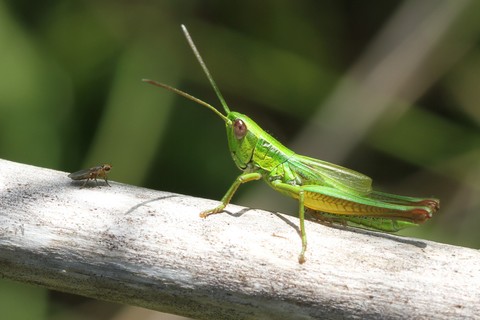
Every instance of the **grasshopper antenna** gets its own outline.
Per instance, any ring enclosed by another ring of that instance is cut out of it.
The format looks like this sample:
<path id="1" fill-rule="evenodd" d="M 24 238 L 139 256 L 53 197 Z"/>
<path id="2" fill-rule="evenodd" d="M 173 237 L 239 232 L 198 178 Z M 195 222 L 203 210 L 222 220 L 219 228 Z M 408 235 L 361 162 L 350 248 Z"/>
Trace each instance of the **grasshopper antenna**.
<path id="1" fill-rule="evenodd" d="M 230 111 L 219 89 L 209 71 L 201 56 L 190 35 L 186 27 L 182 24 L 181 26 L 187 40 L 196 57 L 200 64 L 203 70 L 211 84 L 215 92 L 223 107 L 227 114 L 231 112 Z"/>
<path id="2" fill-rule="evenodd" d="M 214 107 L 206 102 L 195 97 L 185 92 L 178 89 L 165 84 L 148 79 L 142 79 L 142 81 L 168 90 L 173 92 L 188 99 L 193 101 L 210 109 L 222 118 L 227 124 L 232 122 Z"/>

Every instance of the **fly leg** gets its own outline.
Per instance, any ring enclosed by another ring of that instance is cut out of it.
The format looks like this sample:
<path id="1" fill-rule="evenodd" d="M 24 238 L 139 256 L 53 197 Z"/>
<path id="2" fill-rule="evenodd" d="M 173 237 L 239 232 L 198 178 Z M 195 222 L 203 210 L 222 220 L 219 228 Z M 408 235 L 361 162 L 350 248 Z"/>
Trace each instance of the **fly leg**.
<path id="1" fill-rule="evenodd" d="M 87 182 L 92 178 L 88 177 L 80 188 L 84 188 L 87 184 Z"/>
<path id="2" fill-rule="evenodd" d="M 111 187 L 111 186 L 108 182 L 106 173 L 104 176 L 104 180 L 105 180 L 107 186 Z"/>

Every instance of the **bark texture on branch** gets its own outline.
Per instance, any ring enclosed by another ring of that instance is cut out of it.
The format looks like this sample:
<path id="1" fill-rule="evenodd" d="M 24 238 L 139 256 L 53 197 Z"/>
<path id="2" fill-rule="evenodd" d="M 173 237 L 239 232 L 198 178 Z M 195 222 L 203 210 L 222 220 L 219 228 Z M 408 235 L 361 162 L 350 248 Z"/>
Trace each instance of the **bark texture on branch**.
<path id="1" fill-rule="evenodd" d="M 306 221 L 308 241 L 307 262 L 301 266 L 297 261 L 301 243 L 298 231 L 298 219 L 287 215 L 229 205 L 224 213 L 202 219 L 198 215 L 200 211 L 216 206 L 219 202 L 110 182 L 112 187 L 105 186 L 80 188 L 82 182 L 73 182 L 62 172 L 0 160 L 0 276 L 57 290 L 202 319 L 316 319 L 349 318 L 394 319 L 404 318 L 433 319 L 474 318 L 480 316 L 480 252 L 476 250 L 361 230 L 326 226 Z"/>

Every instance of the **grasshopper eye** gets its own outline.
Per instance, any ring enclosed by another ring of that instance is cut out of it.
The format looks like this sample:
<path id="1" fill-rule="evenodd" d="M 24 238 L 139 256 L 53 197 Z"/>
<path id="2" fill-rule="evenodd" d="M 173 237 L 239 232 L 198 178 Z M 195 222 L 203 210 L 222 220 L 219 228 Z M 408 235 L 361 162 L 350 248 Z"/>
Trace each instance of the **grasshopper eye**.
<path id="1" fill-rule="evenodd" d="M 247 131 L 247 127 L 245 123 L 241 120 L 240 119 L 236 119 L 233 124 L 234 132 L 235 137 L 239 140 L 243 138 L 246 135 Z"/>

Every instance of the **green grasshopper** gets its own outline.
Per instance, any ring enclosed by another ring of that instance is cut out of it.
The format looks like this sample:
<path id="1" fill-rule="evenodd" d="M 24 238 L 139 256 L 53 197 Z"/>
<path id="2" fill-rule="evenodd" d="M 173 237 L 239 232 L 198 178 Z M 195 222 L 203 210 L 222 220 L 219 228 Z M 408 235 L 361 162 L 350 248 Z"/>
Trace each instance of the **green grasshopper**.
<path id="1" fill-rule="evenodd" d="M 262 179 L 276 191 L 298 200 L 299 206 L 298 210 L 302 245 L 298 260 L 304 264 L 307 241 L 304 222 L 306 209 L 317 220 L 331 222 L 350 223 L 372 229 L 390 232 L 395 232 L 406 227 L 415 226 L 426 221 L 439 209 L 439 200 L 431 198 L 416 198 L 384 193 L 372 190 L 372 179 L 360 173 L 334 164 L 297 154 L 293 152 L 263 130 L 260 126 L 247 116 L 230 110 L 209 71 L 185 26 L 181 26 L 189 44 L 227 114 L 225 115 L 209 104 L 180 90 L 165 84 L 145 79 L 143 81 L 171 91 L 210 109 L 225 122 L 229 149 L 236 165 L 242 171 L 221 200 L 221 204 L 215 208 L 201 212 L 200 217 L 205 218 L 210 215 L 220 213 L 226 207 L 241 184 Z"/>

